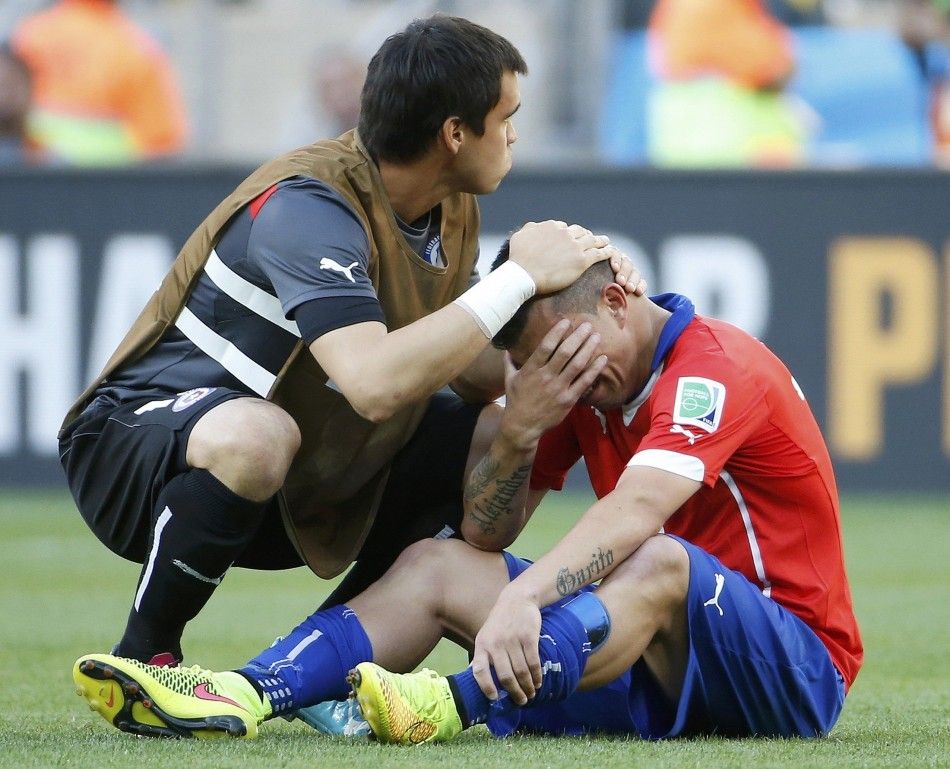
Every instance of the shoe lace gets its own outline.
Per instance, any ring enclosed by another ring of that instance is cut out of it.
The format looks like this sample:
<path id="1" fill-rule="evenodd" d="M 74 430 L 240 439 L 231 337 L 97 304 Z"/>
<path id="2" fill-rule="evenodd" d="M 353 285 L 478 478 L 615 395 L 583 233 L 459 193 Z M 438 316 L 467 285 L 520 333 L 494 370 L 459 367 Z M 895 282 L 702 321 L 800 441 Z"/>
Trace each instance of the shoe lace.
<path id="1" fill-rule="evenodd" d="M 439 721 L 446 715 L 446 700 L 436 688 L 429 685 L 430 681 L 442 678 L 440 674 L 433 670 L 424 667 L 414 677 L 415 686 L 409 686 L 403 693 L 409 700 L 416 715 L 432 721 Z"/>

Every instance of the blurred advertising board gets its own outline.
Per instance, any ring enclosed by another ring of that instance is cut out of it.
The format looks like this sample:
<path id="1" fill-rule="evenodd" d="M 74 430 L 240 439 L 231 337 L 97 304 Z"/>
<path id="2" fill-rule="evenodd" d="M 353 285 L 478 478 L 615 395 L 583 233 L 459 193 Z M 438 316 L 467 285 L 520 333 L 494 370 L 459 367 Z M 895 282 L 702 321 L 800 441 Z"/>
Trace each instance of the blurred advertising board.
<path id="1" fill-rule="evenodd" d="M 677 172 L 580 170 L 545 173 L 513 173 L 493 195 L 482 198 L 483 262 L 488 262 L 506 234 L 525 221 L 558 218 L 605 232 L 634 259 L 655 292 L 674 291 L 693 297 L 700 312 L 732 321 L 762 339 L 786 361 L 814 409 L 828 441 L 843 490 L 884 489 L 950 491 L 950 174 L 933 171 L 795 172 Z M 186 167 L 123 171 L 22 171 L 0 175 L 0 484 L 61 485 L 55 437 L 62 416 L 74 397 L 95 374 L 159 281 L 181 244 L 208 211 L 245 176 L 247 168 Z"/>

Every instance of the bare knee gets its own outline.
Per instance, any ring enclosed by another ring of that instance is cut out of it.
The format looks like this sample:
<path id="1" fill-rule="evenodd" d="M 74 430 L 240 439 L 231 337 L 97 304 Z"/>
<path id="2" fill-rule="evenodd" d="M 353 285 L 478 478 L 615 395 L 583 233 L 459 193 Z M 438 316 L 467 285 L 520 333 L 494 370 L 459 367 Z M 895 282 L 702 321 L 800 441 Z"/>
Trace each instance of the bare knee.
<path id="1" fill-rule="evenodd" d="M 274 404 L 253 398 L 241 398 L 226 402 L 208 412 L 197 423 L 189 439 L 187 455 L 190 466 L 206 468 L 236 493 L 251 499 L 264 500 L 272 497 L 282 485 L 301 440 L 299 429 L 289 414 Z"/>
<path id="2" fill-rule="evenodd" d="M 425 601 L 431 612 L 453 636 L 473 638 L 503 588 L 509 581 L 507 565 L 502 555 L 479 550 L 461 540 L 428 538 L 414 543 L 404 550 L 384 578 L 397 580 L 401 586 L 414 589 L 420 601 Z"/>
<path id="3" fill-rule="evenodd" d="M 398 574 L 401 580 L 416 583 L 425 587 L 430 594 L 437 592 L 450 580 L 450 576 L 454 571 L 453 562 L 457 564 L 461 549 L 470 547 L 457 540 L 444 540 L 432 538 L 426 538 L 413 543 L 400 553 L 390 571 Z"/>
<path id="4" fill-rule="evenodd" d="M 628 558 L 616 568 L 604 582 L 604 588 L 613 593 L 618 592 L 635 591 L 656 609 L 660 627 L 668 623 L 684 604 L 689 586 L 689 559 L 686 551 L 678 541 L 664 535 L 656 535 L 648 539 Z"/>

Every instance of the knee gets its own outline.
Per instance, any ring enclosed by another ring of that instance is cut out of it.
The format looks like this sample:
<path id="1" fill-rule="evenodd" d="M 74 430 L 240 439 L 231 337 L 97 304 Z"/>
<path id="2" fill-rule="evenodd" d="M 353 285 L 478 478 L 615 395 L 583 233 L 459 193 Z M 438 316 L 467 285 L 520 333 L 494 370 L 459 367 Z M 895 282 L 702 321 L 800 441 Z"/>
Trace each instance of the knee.
<path id="1" fill-rule="evenodd" d="M 230 402 L 241 405 L 230 410 L 225 423 L 203 432 L 201 439 L 200 453 L 209 469 L 218 474 L 238 493 L 246 496 L 266 498 L 277 492 L 282 485 L 301 440 L 299 429 L 293 419 L 282 409 L 267 402 L 241 399 Z"/>
<path id="2" fill-rule="evenodd" d="M 685 600 L 689 583 L 689 558 L 685 549 L 678 541 L 664 535 L 655 535 L 648 539 L 610 575 L 610 581 L 616 588 L 635 590 L 644 595 L 659 609 L 681 607 Z"/>
<path id="3" fill-rule="evenodd" d="M 460 540 L 427 538 L 413 543 L 401 552 L 391 569 L 391 573 L 404 585 L 417 586 L 416 594 L 436 608 L 444 606 L 447 595 L 456 589 L 455 575 L 466 570 L 465 557 L 472 548 Z"/>
<path id="4" fill-rule="evenodd" d="M 394 564 L 393 568 L 409 573 L 421 581 L 426 581 L 434 586 L 438 584 L 438 580 L 433 578 L 445 571 L 452 558 L 453 545 L 462 544 L 455 540 L 441 540 L 433 538 L 426 538 L 413 543 L 402 551 Z"/>

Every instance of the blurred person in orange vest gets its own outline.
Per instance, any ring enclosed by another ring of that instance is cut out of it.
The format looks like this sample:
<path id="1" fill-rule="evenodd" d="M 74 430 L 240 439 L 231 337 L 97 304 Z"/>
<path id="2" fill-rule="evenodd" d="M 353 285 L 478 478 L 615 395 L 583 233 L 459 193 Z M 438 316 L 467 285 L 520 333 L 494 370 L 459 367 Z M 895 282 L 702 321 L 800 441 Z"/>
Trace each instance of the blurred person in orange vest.
<path id="1" fill-rule="evenodd" d="M 31 137 L 67 162 L 88 165 L 124 164 L 180 153 L 186 140 L 185 111 L 176 79 L 166 55 L 149 35 L 129 19 L 114 0 L 60 0 L 54 6 L 26 18 L 14 32 L 11 43 L 14 50 L 28 63 L 34 77 L 34 107 L 29 126 Z"/>
<path id="2" fill-rule="evenodd" d="M 697 166 L 788 165 L 801 160 L 804 136 L 798 117 L 781 91 L 795 69 L 791 39 L 787 29 L 769 15 L 761 0 L 659 0 L 650 18 L 648 34 L 650 66 L 661 80 L 650 99 L 648 118 L 648 142 L 651 161 L 659 165 Z"/>
<path id="3" fill-rule="evenodd" d="M 0 45 L 0 168 L 14 166 L 36 164 L 45 160 L 43 151 L 28 137 L 26 125 L 31 103 L 32 81 L 30 72 L 23 60 L 5 45 Z"/>

